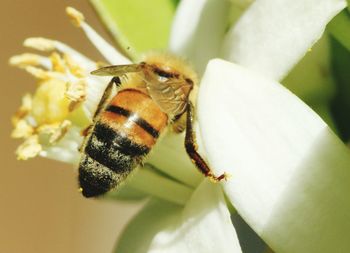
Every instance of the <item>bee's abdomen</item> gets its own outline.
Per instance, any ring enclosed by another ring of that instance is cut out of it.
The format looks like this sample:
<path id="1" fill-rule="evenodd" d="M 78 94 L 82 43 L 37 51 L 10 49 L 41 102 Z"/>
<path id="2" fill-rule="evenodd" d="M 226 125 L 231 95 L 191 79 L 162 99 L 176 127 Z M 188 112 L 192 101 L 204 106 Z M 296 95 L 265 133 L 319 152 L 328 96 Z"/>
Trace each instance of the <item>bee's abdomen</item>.
<path id="1" fill-rule="evenodd" d="M 163 129 L 167 124 L 167 117 L 148 96 L 136 90 L 123 90 L 117 94 L 101 114 L 100 118 L 96 123 L 85 146 L 79 168 L 79 179 L 82 192 L 85 197 L 91 197 L 103 194 L 115 187 L 127 177 L 130 173 L 140 162 L 144 156 L 148 154 Z M 141 107 L 146 105 L 147 108 Z"/>
<path id="2" fill-rule="evenodd" d="M 121 91 L 114 97 L 101 116 L 101 122 L 105 123 L 126 136 L 132 141 L 138 144 L 146 146 L 150 148 L 156 143 L 157 139 L 164 128 L 166 127 L 168 119 L 167 114 L 161 111 L 160 107 L 152 100 L 150 96 L 135 89 L 126 89 Z"/>
<path id="3" fill-rule="evenodd" d="M 146 146 L 140 145 L 135 143 L 111 128 L 107 125 L 97 122 L 85 147 L 84 153 L 79 168 L 79 177 L 80 185 L 83 191 L 83 196 L 90 197 L 97 196 L 107 192 L 113 188 L 126 178 L 142 158 L 143 156 L 147 155 L 150 149 Z"/>

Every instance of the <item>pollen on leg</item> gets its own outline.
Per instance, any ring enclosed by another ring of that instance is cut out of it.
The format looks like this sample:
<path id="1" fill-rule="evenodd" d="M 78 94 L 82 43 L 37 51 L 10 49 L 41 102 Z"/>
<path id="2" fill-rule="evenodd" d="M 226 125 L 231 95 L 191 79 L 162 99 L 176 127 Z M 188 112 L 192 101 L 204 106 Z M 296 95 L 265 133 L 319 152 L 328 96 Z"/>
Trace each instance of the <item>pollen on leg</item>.
<path id="1" fill-rule="evenodd" d="M 210 172 L 206 175 L 212 182 L 217 183 L 223 181 L 223 180 L 226 181 L 232 176 L 230 175 L 229 174 L 225 172 L 219 176 L 214 176 L 216 175 L 212 174 L 212 172 Z"/>

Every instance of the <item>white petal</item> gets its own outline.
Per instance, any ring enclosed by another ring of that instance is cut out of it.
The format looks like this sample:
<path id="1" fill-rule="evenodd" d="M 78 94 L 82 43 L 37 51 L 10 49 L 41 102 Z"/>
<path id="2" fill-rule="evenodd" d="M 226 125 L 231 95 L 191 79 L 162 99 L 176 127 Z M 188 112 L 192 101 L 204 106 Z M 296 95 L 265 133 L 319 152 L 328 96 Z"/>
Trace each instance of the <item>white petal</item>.
<path id="1" fill-rule="evenodd" d="M 92 118 L 96 110 L 104 92 L 111 78 L 109 77 L 90 76 L 84 79 L 87 85 L 87 95 L 86 99 L 84 103 L 88 117 Z"/>
<path id="2" fill-rule="evenodd" d="M 194 166 L 185 150 L 184 145 L 184 134 L 179 134 L 168 133 L 162 138 L 161 138 L 146 161 L 165 173 L 170 176 L 185 184 L 194 188 L 197 187 L 203 178 L 203 177 L 196 167 Z"/>
<path id="3" fill-rule="evenodd" d="M 53 145 L 44 145 L 44 150 L 40 152 L 40 156 L 51 159 L 64 162 L 69 163 L 76 165 L 80 159 L 80 155 L 79 148 L 81 144 L 83 139 L 80 133 L 81 130 L 79 128 L 73 127 L 66 134 L 57 144 Z"/>
<path id="4" fill-rule="evenodd" d="M 220 44 L 221 45 L 228 21 L 228 13 L 230 5 L 229 1 L 223 0 L 187 0 L 185 1 L 181 1 L 177 9 L 177 10 L 171 32 L 170 41 L 170 48 L 173 52 L 191 59 L 191 61 L 196 67 L 199 72 L 203 72 L 203 71 L 208 60 L 218 56 Z"/>
<path id="5" fill-rule="evenodd" d="M 177 221 L 170 225 L 166 230 L 159 233 L 155 236 L 150 248 L 149 253 L 158 253 L 165 252 L 170 253 L 175 252 L 190 253 L 194 252 L 209 253 L 217 252 L 224 253 L 230 253 L 241 252 L 241 250 L 236 233 L 230 219 L 230 214 L 225 203 L 224 197 L 220 186 L 205 180 L 196 190 L 182 212 Z"/>
<path id="6" fill-rule="evenodd" d="M 193 189 L 180 183 L 181 182 L 176 181 L 159 174 L 159 173 L 147 164 L 141 168 L 131 177 L 127 183 L 133 188 L 141 191 L 161 199 L 174 203 L 181 205 L 185 205 L 185 204 L 191 196 Z"/>
<path id="7" fill-rule="evenodd" d="M 300 59 L 304 56 L 307 51 L 321 36 L 328 22 L 341 10 L 346 6 L 346 0 L 296 0 L 292 1 L 288 0 L 281 0 L 277 1 L 267 0 L 261 0 L 254 2 L 236 24 L 231 29 L 225 39 L 222 52 L 223 57 L 228 60 L 250 68 L 259 72 L 275 80 L 281 80 Z"/>
<path id="8" fill-rule="evenodd" d="M 166 228 L 170 224 L 172 224 L 177 217 L 181 212 L 182 208 L 180 206 L 173 204 L 169 202 L 152 199 L 141 211 L 128 225 L 119 239 L 113 252 L 118 253 L 146 253 L 149 248 L 153 238 L 158 232 Z"/>
<path id="9" fill-rule="evenodd" d="M 301 101 L 278 83 L 263 78 L 239 66 L 220 60 L 213 60 L 209 64 L 201 85 L 198 101 L 198 114 L 202 137 L 210 162 L 216 173 L 228 172 L 233 176 L 223 185 L 227 195 L 243 218 L 276 252 L 306 253 L 315 252 L 350 252 L 348 236 L 350 229 L 350 199 L 347 194 L 350 190 L 350 153 L 348 149 L 316 114 Z"/>

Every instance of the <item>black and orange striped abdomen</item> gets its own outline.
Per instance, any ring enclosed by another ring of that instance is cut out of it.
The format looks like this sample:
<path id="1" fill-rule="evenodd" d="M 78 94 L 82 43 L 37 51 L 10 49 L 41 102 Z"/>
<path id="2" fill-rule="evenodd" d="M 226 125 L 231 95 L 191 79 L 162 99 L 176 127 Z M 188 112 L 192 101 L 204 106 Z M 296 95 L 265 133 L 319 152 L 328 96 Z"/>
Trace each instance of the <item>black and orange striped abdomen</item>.
<path id="1" fill-rule="evenodd" d="M 150 96 L 136 89 L 126 89 L 119 92 L 111 101 L 101 116 L 101 121 L 111 127 L 115 130 L 127 135 L 129 139 L 140 145 L 144 145 L 150 148 L 154 145 L 159 135 L 166 126 L 168 121 L 168 117 L 152 99 Z"/>
<path id="2" fill-rule="evenodd" d="M 161 111 L 158 105 L 146 94 L 136 89 L 126 89 L 120 91 L 110 102 L 100 114 L 91 132 L 87 138 L 79 168 L 79 180 L 83 195 L 87 197 L 91 197 L 100 195 L 110 190 L 116 186 L 127 177 L 130 173 L 141 161 L 144 156 L 147 155 L 162 131 L 167 125 L 168 119 L 167 115 Z"/>

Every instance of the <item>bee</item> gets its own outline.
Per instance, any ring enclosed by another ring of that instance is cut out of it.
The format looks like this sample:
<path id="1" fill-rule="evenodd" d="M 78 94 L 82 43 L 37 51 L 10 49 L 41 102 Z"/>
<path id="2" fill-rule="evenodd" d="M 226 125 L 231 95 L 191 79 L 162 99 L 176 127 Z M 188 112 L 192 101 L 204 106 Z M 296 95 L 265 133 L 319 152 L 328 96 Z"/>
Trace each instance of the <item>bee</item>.
<path id="1" fill-rule="evenodd" d="M 145 60 L 138 64 L 105 66 L 90 73 L 101 76 L 112 76 L 111 82 L 107 86 L 93 118 L 93 123 L 88 129 L 81 149 L 82 155 L 79 165 L 79 183 L 82 194 L 86 197 L 96 197 L 105 193 L 118 186 L 145 158 L 167 127 L 172 126 L 175 132 L 180 133 L 186 129 L 184 145 L 191 160 L 202 173 L 214 181 L 225 179 L 226 174 L 215 176 L 207 164 L 197 151 L 195 136 L 192 125 L 194 120 L 194 109 L 191 95 L 197 84 L 196 74 L 186 62 L 172 55 L 156 53 L 145 56 Z M 116 94 L 112 95 L 114 87 L 118 90 Z"/>

